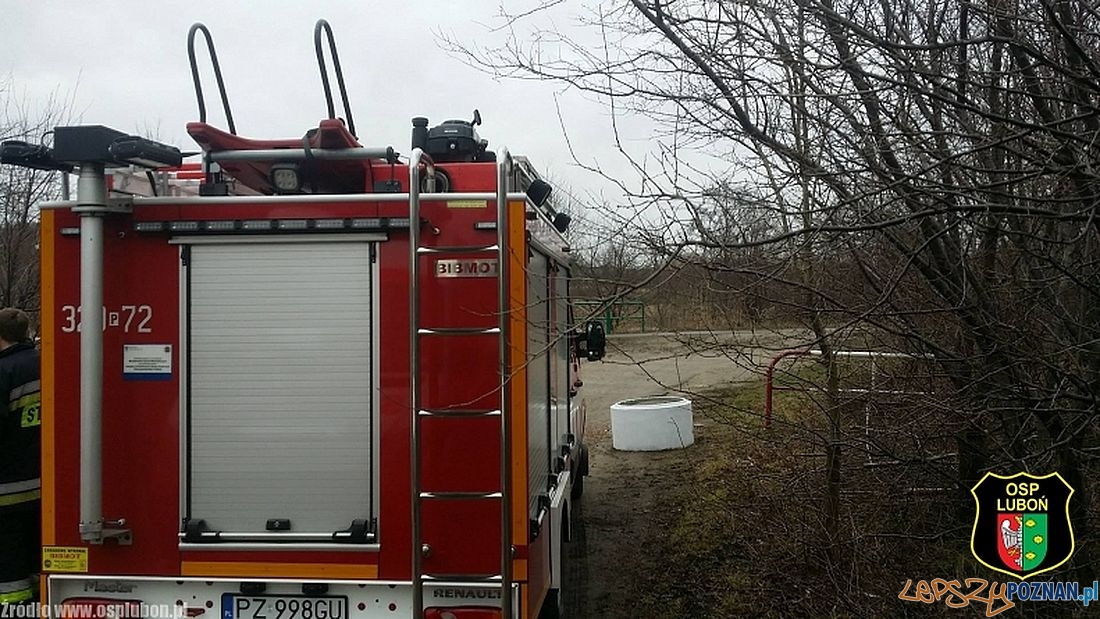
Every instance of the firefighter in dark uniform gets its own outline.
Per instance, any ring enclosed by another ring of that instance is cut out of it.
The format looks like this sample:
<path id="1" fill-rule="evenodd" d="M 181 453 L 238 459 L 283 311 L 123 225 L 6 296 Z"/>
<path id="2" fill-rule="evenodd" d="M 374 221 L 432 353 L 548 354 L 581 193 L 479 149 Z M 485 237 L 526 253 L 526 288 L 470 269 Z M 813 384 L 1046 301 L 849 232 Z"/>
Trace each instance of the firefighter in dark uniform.
<path id="1" fill-rule="evenodd" d="M 40 552 L 40 368 L 39 353 L 29 338 L 29 320 L 27 314 L 17 308 L 0 309 L 0 398 L 4 404 L 0 408 L 0 605 L 33 602 L 37 595 L 37 575 Z"/>

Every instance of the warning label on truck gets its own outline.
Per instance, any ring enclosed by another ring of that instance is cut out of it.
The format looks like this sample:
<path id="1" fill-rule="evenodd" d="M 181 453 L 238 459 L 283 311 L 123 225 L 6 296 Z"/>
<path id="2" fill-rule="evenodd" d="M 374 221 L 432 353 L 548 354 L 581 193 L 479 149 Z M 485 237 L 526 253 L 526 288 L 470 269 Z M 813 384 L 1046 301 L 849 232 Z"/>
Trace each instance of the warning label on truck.
<path id="1" fill-rule="evenodd" d="M 123 374 L 125 379 L 132 380 L 167 380 L 171 378 L 172 372 L 172 345 L 164 344 L 140 345 L 128 344 L 123 346 Z"/>
<path id="2" fill-rule="evenodd" d="M 42 552 L 42 572 L 59 572 L 82 573 L 88 572 L 88 549 L 80 547 L 66 547 L 44 546 Z"/>
<path id="3" fill-rule="evenodd" d="M 485 208 L 488 202 L 481 200 L 449 200 L 447 203 L 447 207 L 451 209 L 470 209 Z"/>

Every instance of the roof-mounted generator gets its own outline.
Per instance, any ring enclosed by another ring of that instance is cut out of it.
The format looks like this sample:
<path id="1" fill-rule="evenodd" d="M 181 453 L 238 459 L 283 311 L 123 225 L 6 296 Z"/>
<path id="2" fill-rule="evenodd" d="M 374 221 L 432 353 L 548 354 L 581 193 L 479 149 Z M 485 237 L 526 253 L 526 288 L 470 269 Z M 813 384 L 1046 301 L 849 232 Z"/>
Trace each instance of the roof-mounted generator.
<path id="1" fill-rule="evenodd" d="M 475 109 L 472 121 L 458 120 L 448 120 L 428 130 L 428 119 L 424 117 L 413 117 L 412 147 L 421 149 L 438 162 L 452 162 L 495 161 L 495 154 L 491 151 L 487 151 L 488 141 L 480 138 L 474 126 L 481 125 L 481 117 L 479 111 Z"/>

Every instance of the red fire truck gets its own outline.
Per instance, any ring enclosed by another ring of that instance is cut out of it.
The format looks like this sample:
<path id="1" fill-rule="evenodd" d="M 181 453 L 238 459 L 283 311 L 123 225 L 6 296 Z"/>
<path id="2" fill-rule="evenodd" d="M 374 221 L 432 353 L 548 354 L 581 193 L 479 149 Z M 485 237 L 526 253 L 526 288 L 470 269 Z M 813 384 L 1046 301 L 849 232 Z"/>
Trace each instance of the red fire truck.
<path id="1" fill-rule="evenodd" d="M 568 216 L 553 209 L 548 187 L 525 158 L 489 150 L 470 121 L 448 121 L 430 128 L 427 119 L 414 117 L 410 155 L 359 144 L 330 28 L 319 21 L 314 37 L 330 114 L 300 139 L 258 140 L 237 136 L 209 31 L 197 23 L 188 38 L 201 118 L 186 128 L 201 148 L 202 164 L 182 166 L 179 150 L 99 126 L 56 127 L 52 150 L 25 144 L 4 144 L 5 162 L 73 170 L 78 176 L 76 199 L 43 205 L 41 212 L 43 461 L 43 588 L 53 613 L 156 617 L 167 605 L 187 617 L 209 619 L 365 619 L 377 617 L 474 618 L 557 616 L 561 594 L 563 550 L 587 465 L 577 359 L 602 357 L 603 337 L 596 323 L 574 328 L 569 299 Z M 196 33 L 206 36 L 229 131 L 208 124 L 193 50 Z M 337 119 L 322 50 L 326 34 L 346 115 Z M 150 170 L 145 190 L 135 192 L 134 169 Z"/>

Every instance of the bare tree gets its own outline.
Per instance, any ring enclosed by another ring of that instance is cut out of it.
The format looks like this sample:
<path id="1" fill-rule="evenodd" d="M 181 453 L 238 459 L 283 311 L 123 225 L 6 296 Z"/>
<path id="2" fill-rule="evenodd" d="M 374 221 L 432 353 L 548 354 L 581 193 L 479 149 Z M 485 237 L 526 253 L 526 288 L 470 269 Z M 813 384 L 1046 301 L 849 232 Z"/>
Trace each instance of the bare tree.
<path id="1" fill-rule="evenodd" d="M 0 306 L 21 307 L 36 317 L 39 310 L 38 220 L 38 204 L 43 201 L 60 197 L 60 173 L 9 165 L 0 166 Z M 0 80 L 0 135 L 5 140 L 17 140 L 32 143 L 48 143 L 53 128 L 68 121 L 73 103 L 55 92 L 43 104 L 32 107 L 26 98 L 16 93 L 12 79 Z"/>
<path id="2" fill-rule="evenodd" d="M 537 8 L 507 20 L 508 42 L 491 49 L 474 49 L 451 42 L 454 52 L 498 75 L 559 81 L 604 100 L 615 118 L 641 114 L 654 125 L 658 146 L 644 157 L 619 146 L 640 181 L 616 179 L 625 196 L 617 218 L 629 236 L 657 254 L 708 256 L 699 262 L 712 272 L 752 274 L 789 313 L 802 316 L 828 363 L 823 409 L 829 421 L 821 441 L 827 452 L 824 512 L 828 530 L 837 532 L 842 443 L 877 456 L 897 454 L 890 445 L 856 441 L 846 431 L 831 350 L 856 329 L 878 348 L 933 355 L 949 386 L 938 394 L 939 422 L 920 431 L 927 437 L 953 436 L 958 514 L 972 512 L 968 490 L 985 471 L 1059 471 L 1076 490 L 1071 513 L 1079 542 L 1074 562 L 1079 580 L 1093 581 L 1094 508 L 1100 430 L 1096 421 L 1100 372 L 1100 37 L 1100 15 L 1092 3 L 1066 0 L 633 0 L 596 6 L 582 22 L 589 29 L 572 41 L 539 26 Z M 724 158 L 729 168 L 716 172 L 701 164 L 702 156 Z M 729 179 L 736 179 L 743 199 L 729 200 Z M 715 229 L 715 208 L 735 230 Z M 577 162 L 599 173 L 595 162 Z"/>

